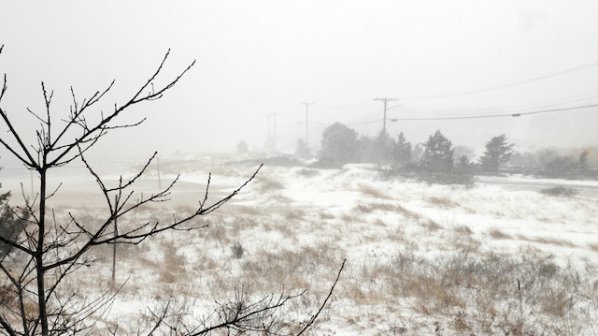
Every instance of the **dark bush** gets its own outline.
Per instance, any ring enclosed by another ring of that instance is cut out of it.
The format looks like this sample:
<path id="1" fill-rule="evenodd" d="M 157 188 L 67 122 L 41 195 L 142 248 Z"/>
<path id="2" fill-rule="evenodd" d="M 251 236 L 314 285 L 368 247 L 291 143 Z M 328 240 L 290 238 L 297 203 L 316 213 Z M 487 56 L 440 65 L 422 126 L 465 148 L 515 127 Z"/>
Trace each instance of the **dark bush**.
<path id="1" fill-rule="evenodd" d="M 573 188 L 562 186 L 554 186 L 556 187 L 545 188 L 540 190 L 541 193 L 546 195 L 553 196 L 566 197 L 570 197 L 574 196 L 578 194 L 577 190 Z"/>

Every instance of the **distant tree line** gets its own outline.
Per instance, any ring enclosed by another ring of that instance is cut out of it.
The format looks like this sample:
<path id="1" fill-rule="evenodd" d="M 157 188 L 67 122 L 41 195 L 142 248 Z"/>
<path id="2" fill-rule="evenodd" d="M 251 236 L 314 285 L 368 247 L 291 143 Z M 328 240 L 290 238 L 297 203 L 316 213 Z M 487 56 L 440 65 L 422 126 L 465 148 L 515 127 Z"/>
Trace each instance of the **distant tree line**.
<path id="1" fill-rule="evenodd" d="M 554 177 L 577 178 L 598 177 L 596 166 L 590 163 L 590 150 L 584 150 L 577 155 L 561 154 L 554 150 L 544 150 L 533 153 L 519 153 L 514 151 L 515 144 L 511 143 L 505 134 L 494 136 L 486 142 L 484 153 L 478 158 L 470 148 L 463 146 L 456 146 L 439 130 L 429 136 L 426 142 L 414 145 L 407 140 L 402 132 L 396 135 L 391 135 L 383 131 L 374 137 L 360 135 L 354 130 L 340 123 L 335 123 L 325 129 L 322 135 L 321 148 L 317 156 L 319 166 L 337 167 L 347 163 L 374 163 L 392 166 L 394 170 L 406 175 L 426 175 L 452 179 L 457 176 L 471 176 L 475 174 L 497 175 L 505 173 L 518 173 Z M 302 142 L 297 150 L 305 157 L 305 149 Z"/>

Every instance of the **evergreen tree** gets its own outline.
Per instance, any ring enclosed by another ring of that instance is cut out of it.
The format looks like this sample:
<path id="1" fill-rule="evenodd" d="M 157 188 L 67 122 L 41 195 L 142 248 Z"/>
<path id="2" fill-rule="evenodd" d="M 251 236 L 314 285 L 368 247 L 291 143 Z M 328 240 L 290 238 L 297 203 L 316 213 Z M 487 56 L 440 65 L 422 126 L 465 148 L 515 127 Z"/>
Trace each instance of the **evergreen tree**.
<path id="1" fill-rule="evenodd" d="M 374 141 L 374 147 L 371 152 L 373 156 L 373 161 L 376 163 L 388 163 L 392 161 L 394 146 L 395 148 L 395 142 L 385 131 L 381 131 L 377 136 Z"/>
<path id="2" fill-rule="evenodd" d="M 12 208 L 7 204 L 10 197 L 10 192 L 0 194 L 0 259 L 4 257 L 11 252 L 11 246 L 5 241 L 16 242 L 18 237 L 24 229 L 26 215 L 24 214 L 17 215 Z"/>
<path id="3" fill-rule="evenodd" d="M 393 160 L 398 163 L 405 163 L 411 160 L 412 152 L 412 148 L 411 143 L 407 141 L 402 131 L 398 136 L 397 140 L 394 144 L 393 149 Z"/>
<path id="4" fill-rule="evenodd" d="M 375 162 L 378 156 L 375 152 L 376 148 L 376 141 L 371 137 L 362 135 L 357 139 L 356 150 L 357 162 Z"/>
<path id="5" fill-rule="evenodd" d="M 473 166 L 469 158 L 465 155 L 461 155 L 455 165 L 455 173 L 460 174 L 472 174 L 473 170 Z"/>
<path id="6" fill-rule="evenodd" d="M 507 138 L 505 134 L 501 134 L 501 135 L 493 137 L 490 141 L 487 142 L 485 151 L 484 155 L 480 159 L 480 163 L 482 167 L 483 171 L 494 174 L 498 174 L 500 166 L 509 161 L 513 154 L 512 148 L 514 147 L 514 144 L 507 144 Z"/>
<path id="7" fill-rule="evenodd" d="M 430 136 L 424 146 L 424 151 L 421 164 L 424 169 L 434 172 L 448 172 L 452 171 L 453 165 L 453 146 L 450 140 L 443 135 L 438 129 L 434 134 Z"/>

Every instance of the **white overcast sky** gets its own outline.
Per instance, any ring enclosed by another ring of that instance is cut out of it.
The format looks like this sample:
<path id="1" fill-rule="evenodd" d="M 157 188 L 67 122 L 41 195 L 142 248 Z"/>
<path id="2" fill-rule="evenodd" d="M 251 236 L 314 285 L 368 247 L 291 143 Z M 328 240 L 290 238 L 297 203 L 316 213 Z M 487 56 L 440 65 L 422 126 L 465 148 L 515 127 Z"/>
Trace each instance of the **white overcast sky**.
<path id="1" fill-rule="evenodd" d="M 168 47 L 173 51 L 164 76 L 171 76 L 197 58 L 193 71 L 162 99 L 131 110 L 131 120 L 147 114 L 149 120 L 136 130 L 114 132 L 98 149 L 99 153 L 116 157 L 159 150 L 163 153 L 224 150 L 232 150 L 241 139 L 247 141 L 252 149 L 261 149 L 268 134 L 268 114 L 277 113 L 277 139 L 282 148 L 293 151 L 295 141 L 304 135 L 304 100 L 316 103 L 311 108 L 310 141 L 316 145 L 324 125 L 339 121 L 371 136 L 381 129 L 382 103 L 372 100 L 377 97 L 394 97 L 401 106 L 390 109 L 388 118 L 430 117 L 500 113 L 598 102 L 598 65 L 531 83 L 466 96 L 449 95 L 516 82 L 598 62 L 598 1 L 554 0 L 523 1 L 517 0 L 361 1 L 280 1 L 2 1 L 0 13 L 0 44 L 6 45 L 0 59 L 0 72 L 7 72 L 9 89 L 2 105 L 25 131 L 32 132 L 36 123 L 25 111 L 26 107 L 41 109 L 40 80 L 55 90 L 55 113 L 67 112 L 70 84 L 82 97 L 116 79 L 114 94 L 106 99 L 106 107 L 130 94 L 153 71 Z M 389 123 L 389 133 L 403 131 L 412 142 L 421 142 L 436 129 L 441 129 L 454 143 L 479 148 L 492 136 L 504 133 L 522 148 L 545 146 L 586 146 L 598 144 L 598 108 L 517 118 Z M 448 94 L 446 98 L 413 98 Z M 369 125 L 359 123 L 380 120 Z"/>

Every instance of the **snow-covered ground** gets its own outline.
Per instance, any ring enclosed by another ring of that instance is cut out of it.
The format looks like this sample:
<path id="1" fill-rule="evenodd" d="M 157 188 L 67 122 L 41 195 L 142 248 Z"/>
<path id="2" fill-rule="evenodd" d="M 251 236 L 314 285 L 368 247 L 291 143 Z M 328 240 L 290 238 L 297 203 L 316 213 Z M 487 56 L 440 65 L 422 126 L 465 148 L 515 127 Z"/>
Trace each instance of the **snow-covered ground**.
<path id="1" fill-rule="evenodd" d="M 569 197 L 550 196 L 531 190 L 518 190 L 480 181 L 472 187 L 453 185 L 431 185 L 398 177 L 383 177 L 373 165 L 348 165 L 340 169 L 315 169 L 299 167 L 263 167 L 256 178 L 240 194 L 218 211 L 193 223 L 208 226 L 200 230 L 168 233 L 136 246 L 119 246 L 117 282 L 125 284 L 104 318 L 119 324 L 124 330 L 152 307 L 158 307 L 173 296 L 196 318 L 207 317 L 217 305 L 242 291 L 250 298 L 308 289 L 304 295 L 288 304 L 283 317 L 292 324 L 308 319 L 326 295 L 344 258 L 347 264 L 332 299 L 313 330 L 318 335 L 598 335 L 598 197 L 582 194 Z M 164 162 L 162 179 L 166 180 L 180 173 L 184 188 L 173 194 L 173 204 L 149 208 L 132 220 L 166 219 L 192 211 L 197 199 L 202 199 L 208 172 L 212 172 L 213 201 L 242 184 L 258 166 L 187 160 L 183 162 Z M 111 251 L 100 249 L 91 254 L 101 260 L 93 270 L 73 278 L 72 285 L 80 289 L 109 290 Z M 156 174 L 150 170 L 144 183 L 154 187 Z M 90 206 L 84 210 L 91 220 L 101 211 Z"/>

